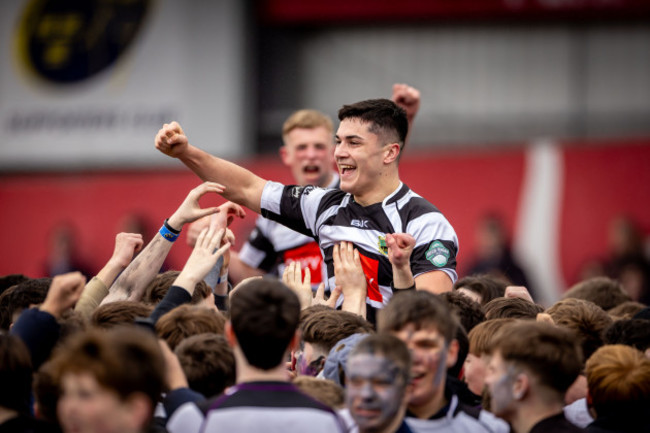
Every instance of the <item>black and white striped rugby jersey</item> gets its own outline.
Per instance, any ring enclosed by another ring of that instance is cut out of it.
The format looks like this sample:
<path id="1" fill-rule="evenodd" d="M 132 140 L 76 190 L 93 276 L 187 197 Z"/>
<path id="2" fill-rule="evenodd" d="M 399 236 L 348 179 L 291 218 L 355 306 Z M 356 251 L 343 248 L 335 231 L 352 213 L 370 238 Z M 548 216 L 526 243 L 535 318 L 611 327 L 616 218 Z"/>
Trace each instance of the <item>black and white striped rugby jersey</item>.
<path id="1" fill-rule="evenodd" d="M 239 257 L 241 261 L 251 267 L 260 269 L 268 273 L 274 274 L 281 278 L 285 268 L 289 263 L 295 261 L 300 262 L 302 269 L 309 267 L 313 291 L 316 290 L 321 282 L 326 280 L 327 276 L 320 247 L 311 235 L 307 236 L 297 232 L 275 221 L 259 216 L 256 221 L 255 226 L 248 239 L 239 252 Z M 338 174 L 333 173 L 332 180 L 326 188 L 338 188 L 340 180 Z"/>
<path id="2" fill-rule="evenodd" d="M 385 238 L 386 233 L 409 233 L 416 239 L 416 245 L 410 259 L 414 277 L 430 271 L 444 271 L 454 283 L 457 279 L 456 266 L 456 257 L 458 250 L 458 240 L 453 227 L 436 207 L 401 183 L 396 190 L 381 202 L 364 207 L 355 202 L 352 195 L 337 189 L 328 189 L 306 186 L 285 185 L 269 181 L 265 186 L 261 201 L 261 212 L 263 216 L 278 222 L 317 241 L 322 251 L 327 273 L 327 283 L 329 290 L 335 286 L 332 251 L 334 245 L 342 241 L 352 242 L 359 251 L 368 286 L 367 304 L 375 308 L 382 308 L 391 297 L 392 267 L 388 259 Z"/>

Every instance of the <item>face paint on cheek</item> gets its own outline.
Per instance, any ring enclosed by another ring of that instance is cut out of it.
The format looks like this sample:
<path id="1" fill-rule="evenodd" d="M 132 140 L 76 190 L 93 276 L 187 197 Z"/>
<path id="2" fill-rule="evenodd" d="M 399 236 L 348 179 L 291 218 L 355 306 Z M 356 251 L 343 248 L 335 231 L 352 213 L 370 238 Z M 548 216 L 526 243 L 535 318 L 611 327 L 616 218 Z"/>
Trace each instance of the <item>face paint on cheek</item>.
<path id="1" fill-rule="evenodd" d="M 399 376 L 399 369 L 391 362 L 379 356 L 365 355 L 357 355 L 350 366 L 350 379 L 346 391 L 346 401 L 353 417 L 361 430 L 380 430 L 391 423 L 397 415 L 401 407 L 405 390 L 404 378 Z"/>
<path id="2" fill-rule="evenodd" d="M 298 360 L 297 367 L 300 375 L 309 376 L 317 376 L 320 371 L 320 367 L 321 367 L 324 356 L 320 356 L 315 360 L 309 363 L 308 363 L 302 354 Z"/>
<path id="3" fill-rule="evenodd" d="M 448 345 L 445 345 L 438 355 L 436 355 L 438 358 L 438 363 L 436 371 L 434 378 L 434 386 L 438 386 L 445 380 L 446 376 L 446 371 L 447 353 Z"/>
<path id="4" fill-rule="evenodd" d="M 490 388 L 490 392 L 492 408 L 495 414 L 503 414 L 506 408 L 513 402 L 514 398 L 512 390 L 513 380 L 516 373 L 511 366 L 505 373 L 498 378 Z"/>

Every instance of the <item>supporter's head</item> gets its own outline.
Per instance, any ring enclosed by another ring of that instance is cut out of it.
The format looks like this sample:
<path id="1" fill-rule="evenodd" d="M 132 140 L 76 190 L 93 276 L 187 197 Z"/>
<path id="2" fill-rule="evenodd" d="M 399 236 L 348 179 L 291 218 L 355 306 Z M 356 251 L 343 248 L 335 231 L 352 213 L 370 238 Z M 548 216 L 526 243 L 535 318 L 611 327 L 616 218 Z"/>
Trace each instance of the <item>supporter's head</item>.
<path id="1" fill-rule="evenodd" d="M 333 309 L 328 306 L 321 304 L 316 304 L 318 305 L 313 305 L 305 308 L 301 310 L 300 319 L 300 325 L 306 321 L 311 315 L 324 311 L 329 311 Z"/>
<path id="2" fill-rule="evenodd" d="M 641 352 L 631 347 L 623 345 L 608 345 L 600 348 L 589 358 L 586 364 L 586 372 L 590 402 L 596 413 L 596 419 L 609 418 L 620 427 L 624 425 L 637 427 L 633 430 L 621 429 L 621 431 L 648 431 L 641 426 L 650 426 L 650 421 L 647 416 L 647 411 L 650 406 L 650 359 L 646 358 Z"/>
<path id="3" fill-rule="evenodd" d="M 139 302 L 131 301 L 116 301 L 101 305 L 92 313 L 91 322 L 93 326 L 106 329 L 121 325 L 130 325 L 134 324 L 137 318 L 149 317 L 154 308 Z"/>
<path id="4" fill-rule="evenodd" d="M 165 367 L 163 357 L 155 337 L 149 332 L 133 327 L 128 328 L 122 327 L 109 330 L 91 330 L 78 335 L 71 339 L 57 352 L 53 360 L 55 372 L 60 379 L 62 393 L 58 405 L 58 416 L 65 432 L 88 431 L 100 431 L 108 433 L 130 431 L 145 431 L 152 417 L 156 403 L 163 389 Z"/>
<path id="5" fill-rule="evenodd" d="M 7 289 L 0 296 L 0 329 L 9 330 L 10 326 L 18 317 L 23 310 L 41 304 L 45 299 L 53 278 L 40 278 L 36 279 L 29 279 Z"/>
<path id="6" fill-rule="evenodd" d="M 500 298 L 496 298 L 484 305 L 485 316 L 487 320 L 502 318 L 529 319 L 535 320 L 538 314 L 544 311 L 543 307 L 520 298 L 508 298 L 502 297 Z"/>
<path id="7" fill-rule="evenodd" d="M 615 322 L 605 330 L 604 337 L 604 344 L 622 344 L 631 346 L 644 353 L 650 358 L 650 321 L 642 319 L 631 319 L 627 320 L 620 320 Z"/>
<path id="8" fill-rule="evenodd" d="M 190 336 L 209 332 L 223 335 L 226 320 L 222 314 L 214 310 L 194 305 L 189 305 L 185 304 L 175 308 L 161 316 L 155 325 L 157 334 L 160 338 L 164 339 L 172 350 L 184 339 Z"/>
<path id="9" fill-rule="evenodd" d="M 333 156 L 333 127 L 331 119 L 326 115 L 316 110 L 305 109 L 294 112 L 284 123 L 282 133 L 284 145 L 280 148 L 280 155 L 284 164 L 290 168 L 296 182 L 301 185 L 312 185 L 324 187 L 331 181 L 334 161 Z"/>
<path id="10" fill-rule="evenodd" d="M 606 311 L 614 320 L 623 319 L 631 319 L 636 314 L 642 310 L 647 306 L 639 302 L 633 301 L 626 301 Z"/>
<path id="11" fill-rule="evenodd" d="M 180 271 L 171 270 L 157 275 L 149 284 L 146 288 L 143 298 L 143 302 L 153 305 L 157 305 L 162 300 L 169 290 L 180 273 Z M 210 287 L 203 281 L 201 281 L 196 284 L 192 298 L 191 304 L 199 304 L 204 299 L 210 296 L 212 292 Z"/>
<path id="12" fill-rule="evenodd" d="M 574 331 L 582 348 L 585 361 L 599 347 L 603 344 L 603 338 L 605 330 L 612 324 L 612 319 L 608 314 L 595 304 L 586 300 L 571 298 L 567 298 L 557 302 L 546 310 L 553 320 L 556 325 L 568 328 Z"/>
<path id="13" fill-rule="evenodd" d="M 468 388 L 476 395 L 482 395 L 484 389 L 486 370 L 488 359 L 488 354 L 491 350 L 492 345 L 492 341 L 502 327 L 513 322 L 517 319 L 507 318 L 502 318 L 485 321 L 476 326 L 469 334 L 469 353 L 465 361 L 464 368 L 464 380 L 467 384 Z"/>
<path id="14" fill-rule="evenodd" d="M 298 376 L 291 382 L 304 393 L 325 405 L 335 410 L 339 410 L 345 408 L 345 400 L 344 389 L 338 384 L 330 380 L 326 380 L 309 376 Z"/>
<path id="15" fill-rule="evenodd" d="M 349 357 L 346 368 L 346 405 L 359 428 L 359 432 L 373 432 L 394 431 L 400 424 L 405 413 L 409 397 L 411 361 L 409 352 L 403 341 L 389 334 L 380 334 L 366 337 L 359 342 L 352 351 Z"/>
<path id="16" fill-rule="evenodd" d="M 0 276 L 0 296 L 6 290 L 13 286 L 23 282 L 29 279 L 29 278 L 22 274 L 7 274 L 9 275 Z"/>
<path id="17" fill-rule="evenodd" d="M 465 296 L 458 292 L 453 291 L 451 292 L 445 292 L 440 295 L 448 304 L 451 309 L 457 316 L 461 324 L 467 333 L 468 333 L 477 325 L 485 320 L 485 314 L 479 303 L 466 296 Z"/>
<path id="18" fill-rule="evenodd" d="M 425 405 L 433 399 L 443 395 L 447 369 L 455 364 L 458 351 L 458 344 L 455 339 L 457 322 L 453 318 L 445 302 L 437 296 L 425 291 L 409 291 L 396 294 L 384 309 L 380 310 L 378 317 L 378 331 L 391 333 L 405 342 L 412 355 L 412 368 L 411 372 L 413 391 L 408 407 L 418 407 Z"/>
<path id="19" fill-rule="evenodd" d="M 582 366 L 582 357 L 580 349 L 572 333 L 568 330 L 546 323 L 530 321 L 518 321 L 503 327 L 493 341 L 493 347 L 487 370 L 486 382 L 491 398 L 491 408 L 493 413 L 507 421 L 511 421 L 526 411 L 535 411 L 527 416 L 540 416 L 540 410 L 547 411 L 551 408 L 563 407 L 565 393 L 577 378 Z"/>
<path id="20" fill-rule="evenodd" d="M 295 354 L 296 364 L 296 370 L 297 374 L 315 376 L 321 370 L 329 352 L 337 342 L 355 333 L 369 333 L 374 331 L 371 324 L 360 316 L 352 313 L 330 309 L 309 315 L 300 325 L 302 336 L 301 350 Z"/>
<path id="21" fill-rule="evenodd" d="M 490 301 L 496 298 L 503 297 L 508 283 L 507 281 L 489 274 L 480 274 L 467 276 L 456 281 L 453 287 L 454 291 L 457 291 L 482 305 L 486 304 Z"/>
<path id="22" fill-rule="evenodd" d="M 592 278 L 581 282 L 573 286 L 567 291 L 563 295 L 562 299 L 573 298 L 586 300 L 594 303 L 606 311 L 624 302 L 633 300 L 625 291 L 620 283 L 610 278 L 601 276 Z"/>
<path id="23" fill-rule="evenodd" d="M 223 335 L 204 333 L 184 338 L 174 351 L 178 358 L 191 389 L 201 393 L 207 398 L 220 394 L 228 387 L 234 385 L 236 377 L 235 372 L 235 359 L 231 348 Z"/>
<path id="24" fill-rule="evenodd" d="M 25 415 L 29 414 L 32 379 L 32 366 L 30 354 L 21 339 L 13 335 L 0 333 L 0 409 L 12 410 Z"/>
<path id="25" fill-rule="evenodd" d="M 230 322 L 226 329 L 226 335 L 231 345 L 235 344 L 235 356 L 239 359 L 236 351 L 240 350 L 247 363 L 253 367 L 263 370 L 269 370 L 281 365 L 285 355 L 292 344 L 297 344 L 296 331 L 300 315 L 300 305 L 297 296 L 287 287 L 278 280 L 269 278 L 257 278 L 240 284 L 230 298 Z"/>
<path id="26" fill-rule="evenodd" d="M 405 111 L 388 99 L 374 99 L 359 102 L 351 105 L 344 105 L 339 111 L 340 124 L 336 134 L 336 145 L 334 154 L 341 178 L 340 187 L 343 191 L 353 194 L 356 200 L 363 204 L 373 202 L 377 199 L 372 195 L 379 189 L 385 188 L 386 179 L 393 180 L 397 173 L 397 168 L 408 130 L 408 123 Z M 382 179 L 383 183 L 377 180 Z"/>

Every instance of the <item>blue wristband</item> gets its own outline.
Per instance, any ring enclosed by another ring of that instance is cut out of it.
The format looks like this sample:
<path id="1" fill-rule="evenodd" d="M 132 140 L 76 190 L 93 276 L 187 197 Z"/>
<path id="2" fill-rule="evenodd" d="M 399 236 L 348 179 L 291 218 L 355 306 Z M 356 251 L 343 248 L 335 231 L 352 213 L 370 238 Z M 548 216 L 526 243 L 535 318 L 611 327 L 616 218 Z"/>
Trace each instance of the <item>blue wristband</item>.
<path id="1" fill-rule="evenodd" d="M 160 235 L 165 239 L 170 242 L 175 242 L 179 235 L 179 233 L 174 233 L 169 230 L 166 226 L 167 225 L 163 224 L 159 231 Z"/>

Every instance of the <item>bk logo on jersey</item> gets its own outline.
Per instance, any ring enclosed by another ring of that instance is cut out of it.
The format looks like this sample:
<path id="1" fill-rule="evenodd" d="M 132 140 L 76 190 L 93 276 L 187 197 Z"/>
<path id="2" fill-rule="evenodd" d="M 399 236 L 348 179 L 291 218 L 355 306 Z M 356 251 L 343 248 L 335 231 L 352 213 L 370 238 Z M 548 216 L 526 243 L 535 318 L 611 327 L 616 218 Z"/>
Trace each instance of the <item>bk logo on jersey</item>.
<path id="1" fill-rule="evenodd" d="M 368 220 L 352 219 L 351 221 L 351 225 L 355 227 L 362 228 L 368 228 Z"/>

